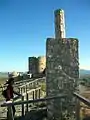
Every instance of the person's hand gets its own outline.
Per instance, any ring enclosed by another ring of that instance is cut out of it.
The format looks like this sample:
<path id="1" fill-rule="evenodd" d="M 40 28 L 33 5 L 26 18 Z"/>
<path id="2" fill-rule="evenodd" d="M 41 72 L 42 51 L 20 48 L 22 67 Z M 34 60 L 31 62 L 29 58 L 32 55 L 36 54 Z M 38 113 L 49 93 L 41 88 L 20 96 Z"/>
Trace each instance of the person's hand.
<path id="1" fill-rule="evenodd" d="M 11 103 L 13 102 L 10 100 L 9 101 L 5 101 L 4 104 Z"/>
<path id="2" fill-rule="evenodd" d="M 13 102 L 13 99 L 11 99 L 9 100 Z"/>
<path id="3" fill-rule="evenodd" d="M 12 103 L 12 101 L 10 100 L 5 103 Z"/>

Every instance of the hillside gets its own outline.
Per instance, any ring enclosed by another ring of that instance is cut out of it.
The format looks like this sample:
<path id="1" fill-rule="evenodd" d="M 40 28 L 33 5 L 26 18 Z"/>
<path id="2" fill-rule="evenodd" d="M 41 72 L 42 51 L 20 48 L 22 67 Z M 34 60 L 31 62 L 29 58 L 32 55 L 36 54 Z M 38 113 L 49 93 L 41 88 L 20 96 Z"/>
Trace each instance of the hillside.
<path id="1" fill-rule="evenodd" d="M 84 74 L 90 74 L 90 70 L 88 70 L 80 69 L 80 73 L 81 75 Z"/>
<path id="2" fill-rule="evenodd" d="M 90 77 L 90 70 L 88 70 L 80 69 L 80 77 Z"/>
<path id="3" fill-rule="evenodd" d="M 8 76 L 8 72 L 0 72 L 0 78 L 7 78 Z"/>

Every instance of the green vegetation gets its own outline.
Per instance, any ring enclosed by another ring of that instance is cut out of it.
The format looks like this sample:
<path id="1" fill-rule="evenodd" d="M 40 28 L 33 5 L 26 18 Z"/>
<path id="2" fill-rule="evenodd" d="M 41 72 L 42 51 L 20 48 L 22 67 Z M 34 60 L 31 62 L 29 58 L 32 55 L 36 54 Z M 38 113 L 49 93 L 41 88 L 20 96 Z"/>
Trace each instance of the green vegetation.
<path id="1" fill-rule="evenodd" d="M 46 84 L 47 83 L 43 82 L 41 84 L 41 90 L 44 92 L 46 92 Z"/>
<path id="2" fill-rule="evenodd" d="M 82 77 L 84 78 L 80 79 L 80 84 L 87 86 L 90 86 L 90 77 Z"/>

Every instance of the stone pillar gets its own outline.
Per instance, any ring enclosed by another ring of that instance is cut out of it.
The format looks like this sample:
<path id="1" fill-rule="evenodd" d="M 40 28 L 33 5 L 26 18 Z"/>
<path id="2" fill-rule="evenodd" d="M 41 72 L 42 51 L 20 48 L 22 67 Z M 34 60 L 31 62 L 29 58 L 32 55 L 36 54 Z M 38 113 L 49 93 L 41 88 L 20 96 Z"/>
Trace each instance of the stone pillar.
<path id="1" fill-rule="evenodd" d="M 79 72 L 78 55 L 78 40 L 74 38 L 65 38 L 59 39 L 49 38 L 47 39 L 46 48 L 46 83 L 46 87 L 47 97 L 56 96 L 63 94 L 67 94 L 68 96 L 67 98 L 63 100 L 62 105 L 62 109 L 61 106 L 61 100 L 53 100 L 47 103 L 48 115 L 48 120 L 62 120 L 65 116 L 65 112 L 66 114 L 66 116 L 72 117 L 72 116 L 75 111 L 75 107 L 72 106 L 73 103 L 75 103 L 75 101 L 73 97 L 72 93 L 77 85 L 77 80 L 79 76 Z M 62 115 L 60 114 L 63 113 Z"/>
<path id="2" fill-rule="evenodd" d="M 65 38 L 65 23 L 64 10 L 60 9 L 56 10 L 55 11 L 55 38 L 59 39 L 60 38 Z"/>

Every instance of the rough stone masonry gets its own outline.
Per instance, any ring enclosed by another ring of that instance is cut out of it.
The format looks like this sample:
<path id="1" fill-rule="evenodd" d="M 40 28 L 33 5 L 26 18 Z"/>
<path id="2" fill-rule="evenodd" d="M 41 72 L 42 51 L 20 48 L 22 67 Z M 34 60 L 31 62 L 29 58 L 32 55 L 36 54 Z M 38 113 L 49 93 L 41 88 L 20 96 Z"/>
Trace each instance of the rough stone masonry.
<path id="1" fill-rule="evenodd" d="M 72 93 L 75 89 L 77 85 L 77 81 L 79 77 L 79 73 L 78 52 L 78 40 L 75 38 L 64 38 L 58 39 L 52 38 L 48 38 L 46 44 L 46 79 L 47 97 L 53 96 L 57 96 L 63 94 L 67 94 L 68 96 L 62 102 L 59 100 L 53 100 L 47 103 L 48 116 L 48 120 L 62 120 L 66 118 L 66 120 L 71 118 L 75 116 L 73 115 L 75 111 L 75 106 L 73 106 L 73 103 L 75 103 L 75 101 L 72 95 Z M 74 120 L 74 118 L 72 119 Z"/>

